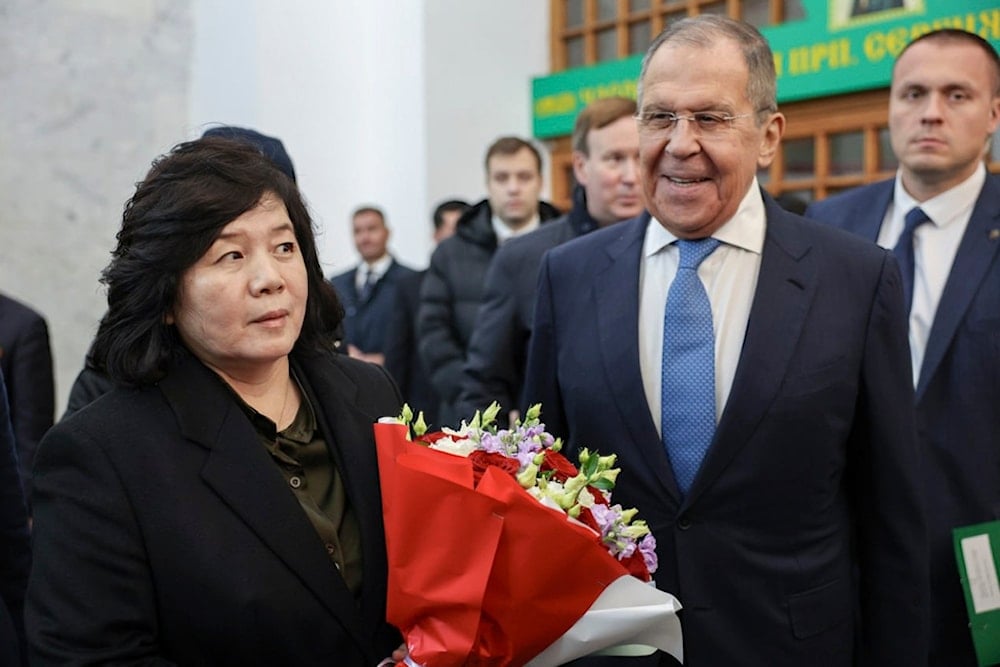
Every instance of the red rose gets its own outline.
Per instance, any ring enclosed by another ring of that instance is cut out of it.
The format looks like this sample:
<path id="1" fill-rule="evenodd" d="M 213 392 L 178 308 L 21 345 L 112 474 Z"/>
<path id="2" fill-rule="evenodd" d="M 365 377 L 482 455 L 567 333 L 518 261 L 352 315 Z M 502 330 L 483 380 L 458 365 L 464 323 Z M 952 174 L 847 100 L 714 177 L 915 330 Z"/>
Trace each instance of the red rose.
<path id="1" fill-rule="evenodd" d="M 434 432 L 429 432 L 417 438 L 417 442 L 428 446 L 443 438 L 452 437 L 442 431 L 438 431 Z"/>
<path id="2" fill-rule="evenodd" d="M 578 520 L 592 529 L 600 535 L 601 530 L 590 509 L 586 507 L 581 507 L 580 513 L 576 520 Z"/>
<path id="3" fill-rule="evenodd" d="M 488 467 L 495 467 L 499 468 L 511 476 L 516 478 L 519 471 L 519 463 L 517 459 L 510 458 L 498 453 L 479 450 L 474 450 L 468 457 L 473 466 L 474 478 L 474 484 L 478 485 L 483 475 Z"/>
<path id="4" fill-rule="evenodd" d="M 542 472 L 549 471 L 553 471 L 552 478 L 560 482 L 564 482 L 578 474 L 578 469 L 563 455 L 550 449 L 546 449 L 542 452 L 544 457 L 540 469 Z"/>
<path id="5" fill-rule="evenodd" d="M 620 560 L 621 563 L 631 575 L 642 581 L 649 582 L 651 578 L 642 553 L 638 548 L 628 557 Z"/>

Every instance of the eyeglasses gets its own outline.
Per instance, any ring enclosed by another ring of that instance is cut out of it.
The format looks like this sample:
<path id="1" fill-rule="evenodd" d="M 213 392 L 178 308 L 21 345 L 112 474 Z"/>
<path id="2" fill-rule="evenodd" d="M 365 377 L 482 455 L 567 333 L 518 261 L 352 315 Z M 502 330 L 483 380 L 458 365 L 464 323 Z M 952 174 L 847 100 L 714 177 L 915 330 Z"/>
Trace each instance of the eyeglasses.
<path id="1" fill-rule="evenodd" d="M 692 124 L 696 132 L 702 136 L 712 136 L 730 128 L 735 120 L 751 116 L 754 113 L 748 113 L 733 115 L 717 112 L 700 112 L 689 115 L 683 115 L 667 111 L 647 111 L 636 114 L 635 118 L 638 122 L 640 129 L 649 132 L 672 132 L 682 119 Z"/>

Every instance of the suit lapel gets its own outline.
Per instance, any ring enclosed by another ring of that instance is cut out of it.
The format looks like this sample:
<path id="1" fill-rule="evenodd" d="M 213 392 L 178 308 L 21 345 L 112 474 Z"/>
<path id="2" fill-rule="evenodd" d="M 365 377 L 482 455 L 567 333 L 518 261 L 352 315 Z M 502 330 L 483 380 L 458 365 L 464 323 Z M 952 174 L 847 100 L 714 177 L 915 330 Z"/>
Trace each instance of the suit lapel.
<path id="1" fill-rule="evenodd" d="M 363 651 L 365 633 L 356 619 L 357 614 L 352 595 L 332 564 L 315 531 L 266 450 L 261 444 L 252 425 L 223 384 L 212 372 L 192 357 L 186 357 L 159 385 L 175 412 L 183 435 L 209 449 L 201 474 L 202 479 L 259 538 L 284 563 L 358 641 Z"/>
<path id="2" fill-rule="evenodd" d="M 1000 249 L 1000 180 L 988 175 L 977 201 L 958 249 L 934 318 L 919 376 L 916 397 L 919 401 L 949 347 L 959 325 Z"/>
<path id="3" fill-rule="evenodd" d="M 685 504 L 691 504 L 705 490 L 749 440 L 777 394 L 804 324 L 815 288 L 814 267 L 808 256 L 810 246 L 797 231 L 795 218 L 784 212 L 765 195 L 768 222 L 757 285 L 738 366 L 730 393 L 712 444 L 695 479 Z"/>
<path id="4" fill-rule="evenodd" d="M 680 499 L 680 494 L 668 459 L 664 456 L 660 437 L 653 422 L 644 393 L 639 359 L 638 338 L 638 304 L 640 263 L 646 228 L 650 220 L 650 214 L 646 213 L 630 222 L 623 223 L 623 234 L 606 249 L 607 264 L 597 269 L 594 292 L 598 325 L 599 348 L 606 376 L 610 381 L 611 393 L 632 441 L 636 443 L 648 467 L 673 498 Z"/>

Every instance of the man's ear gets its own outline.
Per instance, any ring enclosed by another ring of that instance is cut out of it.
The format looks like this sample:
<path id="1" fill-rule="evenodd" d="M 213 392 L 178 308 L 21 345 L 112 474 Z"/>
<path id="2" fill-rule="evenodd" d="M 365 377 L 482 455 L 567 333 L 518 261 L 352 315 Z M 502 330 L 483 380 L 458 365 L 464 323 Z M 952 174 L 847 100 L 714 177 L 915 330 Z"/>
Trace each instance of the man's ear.
<path id="1" fill-rule="evenodd" d="M 575 181 L 582 186 L 586 186 L 587 182 L 587 176 L 585 166 L 588 159 L 588 156 L 579 151 L 572 151 L 572 163 Z"/>
<path id="2" fill-rule="evenodd" d="M 773 112 L 763 126 L 764 132 L 762 136 L 757 162 L 760 169 L 769 167 L 773 161 L 780 147 L 785 124 L 785 117 L 779 112 Z"/>

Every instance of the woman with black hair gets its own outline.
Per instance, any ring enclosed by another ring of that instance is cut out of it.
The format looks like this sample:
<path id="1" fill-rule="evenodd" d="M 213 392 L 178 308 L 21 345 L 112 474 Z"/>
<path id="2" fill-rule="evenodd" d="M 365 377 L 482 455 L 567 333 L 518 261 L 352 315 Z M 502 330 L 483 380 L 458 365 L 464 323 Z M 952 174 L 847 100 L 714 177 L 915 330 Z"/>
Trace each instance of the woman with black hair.
<path id="1" fill-rule="evenodd" d="M 242 142 L 210 137 L 182 144 L 156 161 L 127 204 L 112 261 L 103 274 L 110 306 L 100 325 L 92 354 L 118 387 L 52 428 L 39 447 L 35 471 L 34 566 L 29 583 L 26 617 L 33 664 L 373 665 L 399 645 L 400 635 L 384 621 L 387 570 L 372 422 L 399 411 L 401 397 L 384 369 L 333 352 L 333 333 L 343 312 L 320 269 L 309 215 L 294 183 L 258 151 Z"/>

